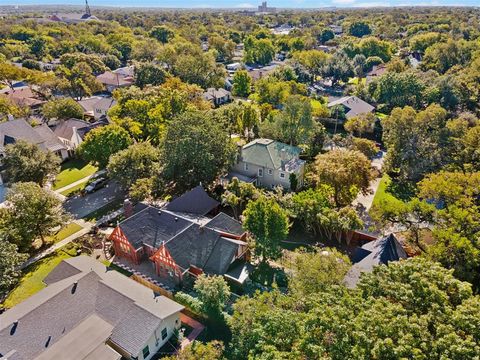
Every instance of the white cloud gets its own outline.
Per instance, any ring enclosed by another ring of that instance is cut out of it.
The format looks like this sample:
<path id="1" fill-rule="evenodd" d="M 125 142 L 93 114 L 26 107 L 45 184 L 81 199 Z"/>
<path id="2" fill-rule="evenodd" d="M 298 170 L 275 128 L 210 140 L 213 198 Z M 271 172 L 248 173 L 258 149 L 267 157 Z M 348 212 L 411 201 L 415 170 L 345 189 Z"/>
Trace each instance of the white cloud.
<path id="1" fill-rule="evenodd" d="M 256 6 L 250 3 L 241 3 L 234 6 L 236 8 L 256 8 Z"/>
<path id="2" fill-rule="evenodd" d="M 216 7 L 210 4 L 199 4 L 197 5 L 192 6 L 192 8 L 198 8 L 203 9 L 203 8 L 207 9 L 211 8 L 215 8 Z"/>
<path id="3" fill-rule="evenodd" d="M 358 3 L 353 6 L 355 7 L 385 7 L 392 6 L 388 3 L 382 2 L 365 2 L 361 3 Z"/>
<path id="4" fill-rule="evenodd" d="M 346 4 L 352 4 L 356 2 L 356 0 L 335 0 L 334 3 L 337 4 L 345 5 Z"/>

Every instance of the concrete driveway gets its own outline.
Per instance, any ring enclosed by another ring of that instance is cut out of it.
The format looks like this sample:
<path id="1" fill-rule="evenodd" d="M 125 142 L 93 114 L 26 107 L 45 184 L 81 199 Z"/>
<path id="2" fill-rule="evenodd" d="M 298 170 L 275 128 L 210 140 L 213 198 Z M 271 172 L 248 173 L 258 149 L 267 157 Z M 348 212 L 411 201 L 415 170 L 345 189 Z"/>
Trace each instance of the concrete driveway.
<path id="1" fill-rule="evenodd" d="M 84 196 L 78 195 L 66 200 L 63 205 L 65 209 L 72 214 L 74 218 L 79 219 L 84 217 L 118 199 L 122 199 L 126 196 L 126 192 L 120 188 L 120 186 L 115 181 L 110 181 L 104 188 L 100 189 L 93 193 Z"/>

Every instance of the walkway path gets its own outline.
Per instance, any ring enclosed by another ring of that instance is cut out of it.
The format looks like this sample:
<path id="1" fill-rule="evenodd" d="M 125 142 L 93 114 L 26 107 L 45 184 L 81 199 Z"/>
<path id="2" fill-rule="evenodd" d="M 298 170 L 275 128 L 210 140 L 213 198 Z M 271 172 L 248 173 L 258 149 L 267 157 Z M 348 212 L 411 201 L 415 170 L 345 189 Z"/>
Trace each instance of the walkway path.
<path id="1" fill-rule="evenodd" d="M 43 258 L 64 246 L 78 238 L 86 234 L 90 231 L 93 226 L 93 224 L 80 219 L 73 222 L 82 227 L 82 229 L 75 233 L 56 243 L 50 247 L 44 250 L 38 254 L 32 257 L 20 266 L 21 270 L 28 266 Z"/>
<path id="2" fill-rule="evenodd" d="M 375 194 L 379 186 L 382 177 L 378 177 L 370 182 L 369 187 L 369 193 L 366 195 L 359 193 L 357 197 L 353 202 L 353 206 L 360 204 L 365 208 L 365 211 L 368 211 L 372 205 Z M 386 152 L 381 152 L 381 156 L 377 157 L 372 160 L 372 167 L 376 168 L 380 171 L 382 170 L 385 156 Z"/>
<path id="3" fill-rule="evenodd" d="M 102 175 L 107 172 L 106 171 L 105 169 L 102 169 L 90 175 L 71 183 L 61 188 L 55 190 L 58 194 L 85 182 L 87 181 L 94 176 Z"/>
<path id="4" fill-rule="evenodd" d="M 180 318 L 181 322 L 193 328 L 193 329 L 189 335 L 184 339 L 180 345 L 181 350 L 182 349 L 188 345 L 196 339 L 203 330 L 204 330 L 205 326 L 199 322 L 188 316 L 183 313 L 180 313 Z"/>

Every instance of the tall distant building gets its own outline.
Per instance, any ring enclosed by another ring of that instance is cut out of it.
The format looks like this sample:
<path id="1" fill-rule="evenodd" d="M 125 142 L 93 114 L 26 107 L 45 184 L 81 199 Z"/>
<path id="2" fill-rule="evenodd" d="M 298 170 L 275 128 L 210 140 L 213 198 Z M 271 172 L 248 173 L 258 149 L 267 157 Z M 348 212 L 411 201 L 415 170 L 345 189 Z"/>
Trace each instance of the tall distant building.
<path id="1" fill-rule="evenodd" d="M 276 8 L 272 7 L 268 7 L 266 1 L 265 1 L 260 5 L 258 7 L 258 12 L 263 13 L 269 13 L 276 12 Z"/>

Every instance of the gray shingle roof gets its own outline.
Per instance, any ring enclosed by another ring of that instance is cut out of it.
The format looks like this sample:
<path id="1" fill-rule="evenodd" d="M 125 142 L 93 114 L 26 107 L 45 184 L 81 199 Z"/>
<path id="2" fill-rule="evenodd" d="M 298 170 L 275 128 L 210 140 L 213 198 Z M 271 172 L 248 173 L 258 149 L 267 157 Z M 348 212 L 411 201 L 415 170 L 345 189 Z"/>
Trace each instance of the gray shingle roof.
<path id="1" fill-rule="evenodd" d="M 238 236 L 240 236 L 246 231 L 244 231 L 241 223 L 233 218 L 222 212 L 221 212 L 207 223 L 204 226 L 223 232 Z"/>
<path id="2" fill-rule="evenodd" d="M 191 222 L 183 218 L 167 212 L 163 211 L 151 206 L 150 206 L 128 218 L 119 224 L 120 228 L 127 237 L 130 243 L 136 248 L 146 244 L 156 248 L 160 246 L 162 242 L 166 242 L 183 230 L 189 226 Z"/>
<path id="3" fill-rule="evenodd" d="M 55 138 L 48 126 L 44 125 L 33 127 L 24 119 L 17 119 L 15 120 L 7 121 L 0 124 L 0 148 L 4 147 L 7 143 L 11 143 L 6 139 L 10 138 L 16 140 L 23 140 L 31 144 L 34 144 L 40 147 L 41 149 L 55 151 L 65 148 L 62 143 Z"/>
<path id="4" fill-rule="evenodd" d="M 205 215 L 214 209 L 219 205 L 219 202 L 209 196 L 201 185 L 200 185 L 185 193 L 171 201 L 166 207 L 166 209 L 173 212 L 188 213 L 192 214 Z"/>
<path id="5" fill-rule="evenodd" d="M 54 132 L 54 134 L 59 137 L 66 139 L 71 139 L 73 135 L 73 128 L 76 128 L 78 130 L 83 128 L 87 128 L 91 126 L 91 124 L 83 120 L 77 119 L 71 118 L 73 119 L 69 119 L 58 122 L 60 123 L 55 127 Z"/>
<path id="6" fill-rule="evenodd" d="M 356 286 L 360 278 L 361 273 L 366 272 L 371 272 L 374 266 L 385 264 L 385 265 L 392 261 L 397 261 L 401 259 L 406 259 L 408 256 L 402 246 L 393 234 L 391 234 L 383 238 L 367 243 L 356 251 L 353 257 L 354 264 L 345 277 L 344 282 L 346 286 L 352 288 Z"/>
<path id="7" fill-rule="evenodd" d="M 271 169 L 284 169 L 287 163 L 297 160 L 301 150 L 299 147 L 289 145 L 269 139 L 260 138 L 262 139 L 256 139 L 243 146 L 242 151 L 242 161 Z"/>
<path id="8" fill-rule="evenodd" d="M 360 114 L 368 113 L 372 112 L 375 108 L 371 105 L 359 98 L 355 96 L 346 96 L 329 103 L 327 107 L 332 107 L 342 105 L 347 108 L 346 114 L 345 114 L 347 118 L 355 117 Z"/>
<path id="9" fill-rule="evenodd" d="M 111 340 L 124 349 L 135 351 L 132 355 L 137 355 L 139 349 L 152 336 L 153 332 L 147 333 L 151 328 L 151 324 L 158 324 L 164 319 L 182 310 L 182 306 L 169 299 L 162 296 L 155 297 L 153 291 L 115 271 L 108 271 L 104 265 L 85 255 L 63 261 L 82 272 L 71 276 L 65 272 L 68 266 L 62 266 L 54 269 L 48 279 L 49 285 L 44 289 L 13 308 L 0 315 L 0 354 L 14 353 L 18 360 L 29 360 L 51 349 L 57 342 L 61 346 L 60 342 L 69 343 L 67 336 L 76 329 L 79 335 L 85 336 L 87 341 L 93 337 L 92 332 L 78 331 L 78 327 L 91 316 L 100 318 L 110 326 L 116 338 Z M 87 350 L 71 348 L 72 353 L 67 359 L 85 359 L 79 355 Z M 101 335 L 97 334 L 98 341 L 90 344 L 92 352 L 110 336 L 110 331 L 103 340 Z M 14 323 L 17 319 L 19 324 L 14 329 Z M 129 324 L 128 328 L 124 324 Z"/>
<path id="10" fill-rule="evenodd" d="M 197 224 L 192 225 L 166 243 L 165 245 L 170 254 L 178 265 L 184 269 L 188 269 L 192 265 L 204 270 L 206 273 L 217 274 L 224 274 L 233 260 L 238 248 L 238 242 L 223 237 L 216 231 Z"/>

